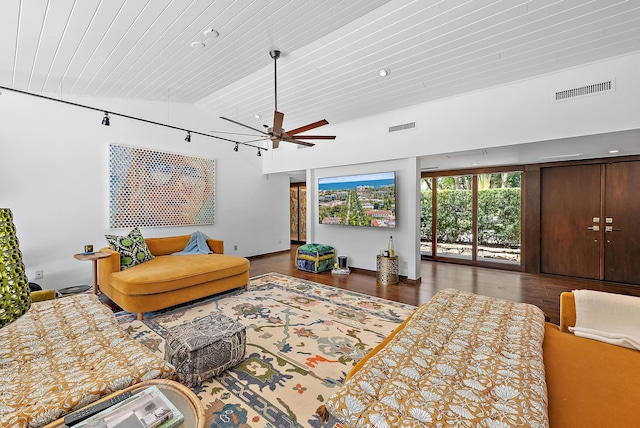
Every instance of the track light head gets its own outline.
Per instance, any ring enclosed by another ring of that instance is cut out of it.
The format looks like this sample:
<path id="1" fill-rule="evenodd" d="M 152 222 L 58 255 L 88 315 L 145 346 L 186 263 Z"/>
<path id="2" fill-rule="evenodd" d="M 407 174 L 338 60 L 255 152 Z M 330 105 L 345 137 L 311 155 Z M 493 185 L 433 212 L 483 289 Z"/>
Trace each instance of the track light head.
<path id="1" fill-rule="evenodd" d="M 259 157 L 263 156 L 261 154 L 261 150 L 259 149 L 258 148 L 257 156 Z"/>
<path id="2" fill-rule="evenodd" d="M 105 111 L 104 114 L 104 116 L 102 120 L 102 125 L 106 126 L 110 126 L 110 120 L 108 112 Z"/>
<path id="3" fill-rule="evenodd" d="M 235 151 L 233 152 L 238 152 L 239 148 L 239 144 L 237 143 L 236 143 L 233 150 Z"/>
<path id="4" fill-rule="evenodd" d="M 191 142 L 191 135 L 190 131 L 187 131 L 187 136 L 186 134 L 185 141 L 187 142 Z"/>

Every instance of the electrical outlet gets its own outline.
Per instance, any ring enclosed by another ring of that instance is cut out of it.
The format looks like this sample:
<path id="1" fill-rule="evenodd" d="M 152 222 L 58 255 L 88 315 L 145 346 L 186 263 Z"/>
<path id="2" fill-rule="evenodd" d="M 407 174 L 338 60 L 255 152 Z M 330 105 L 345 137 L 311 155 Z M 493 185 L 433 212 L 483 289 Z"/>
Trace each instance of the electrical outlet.
<path id="1" fill-rule="evenodd" d="M 35 279 L 43 279 L 44 275 L 44 271 L 42 270 L 37 270 L 35 273 Z"/>
<path id="2" fill-rule="evenodd" d="M 234 245 L 233 249 L 234 247 L 234 251 L 237 251 L 238 249 L 238 245 Z"/>

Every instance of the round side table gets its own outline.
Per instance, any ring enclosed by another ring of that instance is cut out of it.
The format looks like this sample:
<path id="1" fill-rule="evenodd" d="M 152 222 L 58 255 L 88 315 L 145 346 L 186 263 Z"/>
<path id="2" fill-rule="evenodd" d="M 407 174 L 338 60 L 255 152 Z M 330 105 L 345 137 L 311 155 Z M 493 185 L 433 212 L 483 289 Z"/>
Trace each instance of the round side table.
<path id="1" fill-rule="evenodd" d="M 204 408 L 198 397 L 187 387 L 175 381 L 163 379 L 153 379 L 136 384 L 120 391 L 115 392 L 99 400 L 103 401 L 127 391 L 135 393 L 152 385 L 157 386 L 185 417 L 184 423 L 180 426 L 191 428 L 205 428 L 205 413 Z M 44 428 L 62 428 L 67 426 L 64 423 L 64 418 L 62 418 L 45 426 Z M 95 402 L 89 405 L 95 404 Z"/>
<path id="2" fill-rule="evenodd" d="M 376 274 L 377 283 L 382 285 L 399 284 L 398 263 L 398 256 L 389 256 L 377 255 Z"/>
<path id="3" fill-rule="evenodd" d="M 111 256 L 109 253 L 101 252 L 96 252 L 91 254 L 79 253 L 74 255 L 73 257 L 78 260 L 83 261 L 92 261 L 93 267 L 93 294 L 98 294 L 98 290 L 97 267 L 97 260 Z"/>

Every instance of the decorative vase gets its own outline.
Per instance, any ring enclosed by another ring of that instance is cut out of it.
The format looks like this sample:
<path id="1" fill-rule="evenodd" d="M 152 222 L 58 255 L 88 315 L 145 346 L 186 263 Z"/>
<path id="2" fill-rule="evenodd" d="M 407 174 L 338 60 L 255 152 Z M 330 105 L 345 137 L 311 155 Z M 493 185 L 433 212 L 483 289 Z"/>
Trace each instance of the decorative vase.
<path id="1" fill-rule="evenodd" d="M 31 303 L 31 298 L 29 284 L 26 275 L 15 227 L 13 223 L 13 216 L 11 210 L 7 208 L 0 208 L 0 328 L 12 322 L 21 316 L 29 310 Z"/>

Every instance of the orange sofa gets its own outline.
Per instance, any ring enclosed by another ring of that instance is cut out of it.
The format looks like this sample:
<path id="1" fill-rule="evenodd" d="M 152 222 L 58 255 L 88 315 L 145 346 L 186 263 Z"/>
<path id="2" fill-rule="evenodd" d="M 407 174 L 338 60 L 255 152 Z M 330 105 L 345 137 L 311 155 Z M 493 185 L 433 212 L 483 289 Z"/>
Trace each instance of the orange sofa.
<path id="1" fill-rule="evenodd" d="M 208 238 L 207 243 L 213 254 L 171 255 L 172 253 L 182 251 L 190 240 L 190 235 L 144 239 L 154 258 L 143 263 L 122 271 L 120 269 L 120 254 L 109 247 L 100 249 L 100 252 L 111 253 L 110 257 L 98 260 L 98 274 L 99 290 L 124 310 L 129 312 L 138 313 L 138 319 L 143 319 L 143 313 L 166 308 L 239 287 L 246 286 L 249 278 L 249 259 L 225 254 L 223 241 Z"/>
<path id="2" fill-rule="evenodd" d="M 640 351 L 626 348 L 594 340 L 578 337 L 568 331 L 568 326 L 575 326 L 576 318 L 575 302 L 573 293 L 567 292 L 561 294 L 560 307 L 560 327 L 547 322 L 543 347 L 549 407 L 549 420 L 551 428 L 627 427 L 640 427 L 640 415 L 634 408 L 640 401 Z"/>

